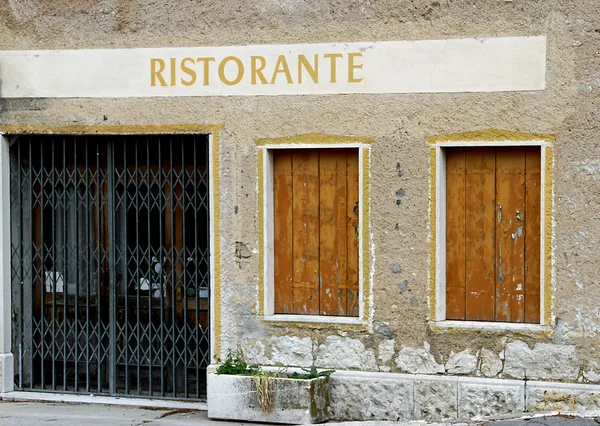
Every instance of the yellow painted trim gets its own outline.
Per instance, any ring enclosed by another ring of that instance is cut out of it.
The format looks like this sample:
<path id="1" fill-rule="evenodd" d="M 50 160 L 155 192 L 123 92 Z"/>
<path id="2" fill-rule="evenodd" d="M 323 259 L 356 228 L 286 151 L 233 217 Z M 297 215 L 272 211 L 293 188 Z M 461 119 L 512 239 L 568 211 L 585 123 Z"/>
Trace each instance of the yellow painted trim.
<path id="1" fill-rule="evenodd" d="M 219 187 L 220 159 L 220 132 L 223 127 L 223 124 L 168 124 L 164 125 L 92 125 L 54 126 L 34 125 L 30 126 L 12 125 L 0 125 L 0 133 L 17 135 L 22 134 L 56 134 L 73 135 L 96 134 L 102 135 L 153 134 L 212 134 L 212 162 L 209 166 L 213 188 L 213 217 L 209 218 L 213 221 L 214 237 L 213 235 L 214 254 L 213 287 L 211 291 L 214 302 L 213 328 L 214 340 L 213 344 L 215 356 L 220 357 L 221 353 L 221 286 L 220 273 L 221 267 L 220 244 L 220 191 Z"/>
<path id="2" fill-rule="evenodd" d="M 348 136 L 319 133 L 309 133 L 292 136 L 288 136 L 272 138 L 264 138 L 256 139 L 255 142 L 257 146 L 294 144 L 370 144 L 374 141 L 375 137 L 355 136 Z"/>
<path id="3" fill-rule="evenodd" d="M 548 337 L 552 335 L 552 328 L 549 326 L 544 326 L 543 330 L 537 331 L 522 331 L 506 329 L 475 329 L 463 328 L 441 327 L 434 323 L 430 323 L 430 327 L 431 331 L 437 334 L 448 334 L 453 335 L 458 334 L 462 335 L 466 334 L 471 335 L 481 335 L 481 333 L 490 334 L 500 334 L 504 335 L 510 333 L 515 336 L 533 337 L 537 338 L 542 337 Z M 522 323 L 514 323 L 517 324 L 524 324 Z"/>
<path id="4" fill-rule="evenodd" d="M 363 332 L 368 330 L 368 326 L 366 323 L 358 324 L 346 324 L 322 322 L 312 322 L 290 321 L 274 321 L 262 320 L 262 324 L 268 324 L 275 327 L 300 329 L 315 330 L 323 330 L 321 329 L 330 330 L 334 329 L 336 330 L 354 332 Z"/>
<path id="5" fill-rule="evenodd" d="M 370 147 L 362 148 L 362 227 L 361 231 L 362 239 L 363 294 L 363 324 L 344 324 L 323 322 L 281 321 L 263 321 L 264 323 L 276 326 L 315 329 L 324 328 L 346 330 L 363 331 L 368 329 L 367 323 L 371 315 L 371 306 L 370 302 L 372 297 L 370 283 L 370 229 L 369 222 L 370 212 L 369 208 L 370 196 L 369 188 L 370 158 Z M 265 184 L 264 167 L 264 160 L 262 149 L 259 149 L 258 164 L 258 209 L 259 267 L 258 296 L 259 316 L 263 316 L 265 311 L 264 298 L 266 281 L 265 276 L 265 254 L 264 231 L 267 212 L 264 211 Z M 260 147 L 267 145 L 287 144 L 294 143 L 299 145 L 316 143 L 313 135 L 318 135 L 322 144 L 338 144 L 371 143 L 375 137 L 340 136 L 313 133 L 304 135 L 256 140 L 256 144 Z"/>
<path id="6" fill-rule="evenodd" d="M 264 271 L 265 263 L 265 248 L 264 239 L 265 235 L 264 228 L 265 223 L 264 198 L 265 194 L 264 185 L 265 176 L 264 175 L 264 150 L 259 148 L 258 157 L 258 225 L 259 251 L 258 256 L 260 272 L 259 274 L 258 301 L 259 310 L 258 311 L 258 315 L 263 316 L 265 311 L 264 308 L 265 280 Z"/>
<path id="7" fill-rule="evenodd" d="M 363 321 L 368 322 L 371 317 L 371 303 L 370 268 L 370 228 L 369 224 L 370 210 L 370 194 L 369 190 L 370 186 L 370 148 L 362 148 L 362 155 L 363 160 L 362 169 L 363 167 L 362 184 L 363 197 L 362 204 L 362 257 L 363 279 Z"/>
<path id="8" fill-rule="evenodd" d="M 166 134 L 189 133 L 199 133 L 204 134 L 211 133 L 215 133 L 221 130 L 224 125 L 216 124 L 168 124 L 164 125 L 86 125 L 64 126 L 51 126 L 35 125 L 31 126 L 11 125 L 0 125 L 0 133 L 11 134 L 117 134 Z"/>
<path id="9" fill-rule="evenodd" d="M 429 144 L 448 142 L 490 142 L 507 141 L 512 142 L 535 141 L 540 141 L 553 142 L 556 138 L 556 134 L 532 133 L 490 128 L 481 130 L 466 132 L 429 136 L 424 137 Z"/>
<path id="10" fill-rule="evenodd" d="M 212 153 L 211 176 L 213 188 L 213 217 L 212 217 L 214 233 L 213 240 L 214 253 L 211 253 L 214 257 L 213 286 L 211 290 L 214 302 L 213 327 L 214 342 L 211 342 L 214 349 L 214 355 L 219 359 L 222 353 L 221 324 L 221 267 L 220 230 L 220 220 L 221 216 L 220 207 L 220 130 L 223 126 L 215 126 L 212 135 L 213 139 L 212 148 Z"/>
<path id="11" fill-rule="evenodd" d="M 548 325 L 552 325 L 552 222 L 553 200 L 553 157 L 553 147 L 545 147 L 545 201 L 544 234 L 544 299 L 544 324 Z"/>
<path id="12" fill-rule="evenodd" d="M 437 299 L 437 271 L 436 267 L 437 257 L 437 231 L 436 227 L 437 221 L 437 199 L 436 195 L 437 181 L 437 157 L 436 148 L 430 148 L 430 232 L 430 287 L 429 291 L 430 303 L 430 321 L 436 321 Z"/>

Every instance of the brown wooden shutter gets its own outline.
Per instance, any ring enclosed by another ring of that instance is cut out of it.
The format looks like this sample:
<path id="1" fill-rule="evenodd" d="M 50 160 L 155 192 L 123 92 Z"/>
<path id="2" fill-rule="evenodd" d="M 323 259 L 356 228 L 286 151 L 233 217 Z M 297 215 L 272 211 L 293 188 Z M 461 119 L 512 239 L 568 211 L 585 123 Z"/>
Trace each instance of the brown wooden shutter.
<path id="1" fill-rule="evenodd" d="M 447 319 L 522 322 L 539 322 L 540 208 L 540 149 L 536 147 L 503 147 L 499 148 L 451 148 L 447 150 L 446 251 L 446 285 Z"/>
<path id="2" fill-rule="evenodd" d="M 358 310 L 358 151 L 354 149 L 298 149 L 294 150 L 274 150 L 273 156 L 274 222 L 274 253 L 275 313 L 357 316 Z"/>

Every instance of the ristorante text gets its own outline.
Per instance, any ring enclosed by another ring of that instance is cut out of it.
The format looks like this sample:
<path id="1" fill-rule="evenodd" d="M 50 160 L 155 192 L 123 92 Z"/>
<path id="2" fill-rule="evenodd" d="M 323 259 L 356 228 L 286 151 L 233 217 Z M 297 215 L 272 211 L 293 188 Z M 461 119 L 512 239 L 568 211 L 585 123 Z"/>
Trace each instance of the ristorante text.
<path id="1" fill-rule="evenodd" d="M 332 83 L 362 83 L 362 53 L 352 52 L 348 53 L 329 53 L 309 55 L 281 55 L 268 57 L 257 55 L 246 57 L 242 59 L 236 56 L 217 57 L 150 58 L 150 86 L 187 86 L 200 85 L 207 86 L 220 83 L 227 86 L 234 86 L 241 83 L 248 83 L 252 85 L 299 84 L 327 82 Z"/>

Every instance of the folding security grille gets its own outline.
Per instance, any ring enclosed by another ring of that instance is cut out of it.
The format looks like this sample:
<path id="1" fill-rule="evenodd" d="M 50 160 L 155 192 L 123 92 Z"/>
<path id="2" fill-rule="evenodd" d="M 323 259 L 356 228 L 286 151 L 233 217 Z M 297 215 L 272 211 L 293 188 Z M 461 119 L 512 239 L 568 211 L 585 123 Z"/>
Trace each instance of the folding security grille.
<path id="1" fill-rule="evenodd" d="M 206 135 L 150 136 L 20 136 L 11 143 L 11 234 L 12 256 L 13 338 L 16 389 L 26 390 L 154 397 L 204 399 L 206 395 L 206 367 L 210 362 L 209 329 L 209 227 L 208 140 Z"/>

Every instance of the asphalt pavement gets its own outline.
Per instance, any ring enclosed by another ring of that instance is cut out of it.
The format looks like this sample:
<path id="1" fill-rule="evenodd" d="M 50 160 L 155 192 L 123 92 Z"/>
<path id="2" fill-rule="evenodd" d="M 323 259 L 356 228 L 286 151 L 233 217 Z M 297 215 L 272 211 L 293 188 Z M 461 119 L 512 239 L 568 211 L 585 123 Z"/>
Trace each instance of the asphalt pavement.
<path id="1" fill-rule="evenodd" d="M 162 409 L 117 405 L 83 404 L 42 402 L 6 401 L 0 400 L 0 426 L 34 426 L 45 425 L 68 426 L 95 426 L 100 425 L 123 426 L 155 425 L 200 426 L 232 426 L 259 425 L 256 423 L 248 423 L 232 421 L 220 421 L 208 419 L 206 411 L 177 408 L 169 409 Z M 506 419 L 476 419 L 468 421 L 441 423 L 409 422 L 354 422 L 328 423 L 337 426 L 355 426 L 359 425 L 374 426 L 508 426 L 600 426 L 600 417 L 584 417 L 561 415 L 556 414 Z"/>

